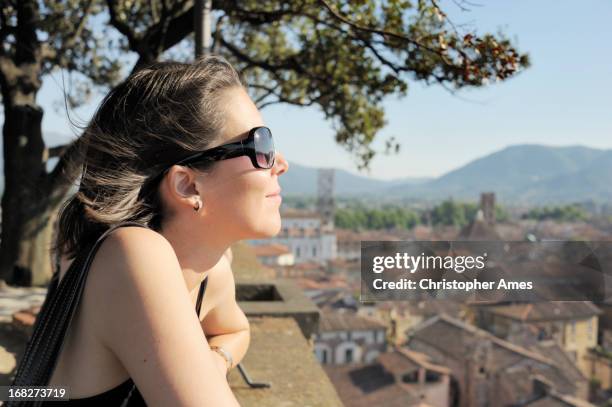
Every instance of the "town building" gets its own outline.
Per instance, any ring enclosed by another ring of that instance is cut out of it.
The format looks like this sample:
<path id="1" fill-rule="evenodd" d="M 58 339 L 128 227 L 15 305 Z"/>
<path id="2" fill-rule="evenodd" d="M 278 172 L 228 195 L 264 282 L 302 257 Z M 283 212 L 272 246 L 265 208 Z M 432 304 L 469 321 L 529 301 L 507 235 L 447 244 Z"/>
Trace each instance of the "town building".
<path id="1" fill-rule="evenodd" d="M 296 264 L 307 262 L 315 262 L 320 264 L 324 264 L 329 261 L 335 259 L 337 255 L 337 244 L 335 232 L 324 227 L 322 217 L 315 213 L 298 211 L 286 211 L 282 213 L 282 224 L 280 233 L 272 239 L 251 240 L 250 243 L 256 246 L 262 245 L 279 244 L 289 247 L 293 255 Z"/>
<path id="2" fill-rule="evenodd" d="M 450 369 L 431 363 L 426 355 L 403 349 L 394 349 L 389 352 L 382 353 L 376 360 L 369 363 L 358 363 L 336 366 L 325 364 L 324 368 L 345 406 L 358 407 L 384 406 L 389 407 L 449 407 L 449 399 Z"/>
<path id="3" fill-rule="evenodd" d="M 451 372 L 450 385 L 450 405 L 460 407 L 485 406 L 564 405 L 562 404 L 538 404 L 534 402 L 551 395 L 562 396 L 572 400 L 578 400 L 583 403 L 577 405 L 590 405 L 585 401 L 588 397 L 589 384 L 587 379 L 557 342 L 551 340 L 539 342 L 529 348 L 523 347 L 501 339 L 486 331 L 442 314 L 427 320 L 407 333 L 408 337 L 407 348 L 427 355 L 432 364 L 449 367 Z M 546 392 L 537 388 L 537 382 L 542 379 L 549 383 L 549 388 Z"/>
<path id="4" fill-rule="evenodd" d="M 597 345 L 598 333 L 598 317 L 601 313 L 600 309 L 588 301 L 551 301 L 537 303 L 484 306 L 478 307 L 478 312 L 477 322 L 478 326 L 505 340 L 515 343 L 527 344 L 535 341 L 553 339 L 567 352 L 586 376 L 590 378 L 591 370 L 591 363 L 586 358 L 590 350 Z"/>
<path id="5" fill-rule="evenodd" d="M 253 248 L 255 255 L 262 264 L 270 266 L 292 266 L 295 262 L 294 256 L 290 249 L 287 246 L 279 244 L 270 244 L 266 245 L 258 245 Z"/>
<path id="6" fill-rule="evenodd" d="M 378 355 L 386 350 L 386 327 L 380 322 L 362 317 L 351 311 L 324 311 L 320 314 L 319 331 L 314 337 L 314 347 L 316 356 L 322 365 L 340 365 L 354 363 L 369 363 L 375 360 Z"/>

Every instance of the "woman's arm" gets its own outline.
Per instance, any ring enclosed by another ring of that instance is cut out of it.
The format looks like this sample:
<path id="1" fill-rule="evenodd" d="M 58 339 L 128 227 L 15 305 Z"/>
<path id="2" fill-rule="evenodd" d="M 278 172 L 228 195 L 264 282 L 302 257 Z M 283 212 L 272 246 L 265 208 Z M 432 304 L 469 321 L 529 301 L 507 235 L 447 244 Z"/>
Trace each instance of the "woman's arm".
<path id="1" fill-rule="evenodd" d="M 209 347 L 193 308 L 177 258 L 169 242 L 162 236 L 152 231 L 137 227 L 125 227 L 113 232 L 102 245 L 92 267 L 93 272 L 97 262 L 103 262 L 89 277 L 93 292 L 86 294 L 92 296 L 100 311 L 94 321 L 94 332 L 101 342 L 114 353 L 134 381 L 149 406 L 239 406 L 224 377 L 217 371 L 214 353 Z"/>
<path id="2" fill-rule="evenodd" d="M 236 366 L 242 359 L 246 353 L 250 340 L 250 331 L 248 321 L 244 313 L 237 304 L 235 294 L 236 288 L 230 262 L 223 258 L 215 268 L 209 279 L 209 292 L 213 293 L 216 304 L 206 315 L 201 323 L 202 328 L 211 346 L 219 346 L 230 353 L 233 360 L 232 367 Z M 221 367 L 226 365 L 225 358 L 215 352 L 217 361 Z"/>

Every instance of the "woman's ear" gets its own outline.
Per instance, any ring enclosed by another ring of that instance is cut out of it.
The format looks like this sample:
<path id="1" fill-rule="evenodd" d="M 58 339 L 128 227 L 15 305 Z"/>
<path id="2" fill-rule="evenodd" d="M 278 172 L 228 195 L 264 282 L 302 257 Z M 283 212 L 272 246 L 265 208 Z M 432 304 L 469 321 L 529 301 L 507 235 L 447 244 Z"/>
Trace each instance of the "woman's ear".
<path id="1" fill-rule="evenodd" d="M 166 192 L 170 202 L 174 202 L 193 207 L 196 203 L 197 200 L 202 201 L 196 184 L 197 180 L 197 176 L 195 171 L 187 167 L 177 165 L 173 165 L 169 170 L 165 180 Z"/>

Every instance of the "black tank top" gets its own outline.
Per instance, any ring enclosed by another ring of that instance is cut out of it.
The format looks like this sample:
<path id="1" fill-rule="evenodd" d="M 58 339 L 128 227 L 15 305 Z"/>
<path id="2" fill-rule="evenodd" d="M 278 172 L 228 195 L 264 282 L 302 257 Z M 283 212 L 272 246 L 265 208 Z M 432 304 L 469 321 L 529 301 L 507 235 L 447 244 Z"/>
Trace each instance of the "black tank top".
<path id="1" fill-rule="evenodd" d="M 130 378 L 112 389 L 96 395 L 84 398 L 77 398 L 66 401 L 50 401 L 41 403 L 45 406 L 67 406 L 74 407 L 78 406 L 123 407 L 133 407 L 146 406 L 146 403 L 131 378 Z M 206 289 L 208 277 L 207 275 L 200 285 L 196 305 L 196 312 L 199 317 L 202 302 Z"/>

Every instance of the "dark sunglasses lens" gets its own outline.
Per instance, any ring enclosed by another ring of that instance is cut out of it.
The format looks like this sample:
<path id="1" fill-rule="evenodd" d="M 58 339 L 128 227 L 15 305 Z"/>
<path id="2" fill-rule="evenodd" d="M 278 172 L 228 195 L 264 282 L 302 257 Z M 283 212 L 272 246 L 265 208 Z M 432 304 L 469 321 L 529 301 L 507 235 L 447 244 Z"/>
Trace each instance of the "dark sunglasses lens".
<path id="1" fill-rule="evenodd" d="M 256 130 L 254 134 L 254 144 L 256 155 L 258 165 L 263 168 L 270 168 L 274 165 L 275 155 L 275 150 L 271 132 L 267 127 L 261 127 Z"/>

